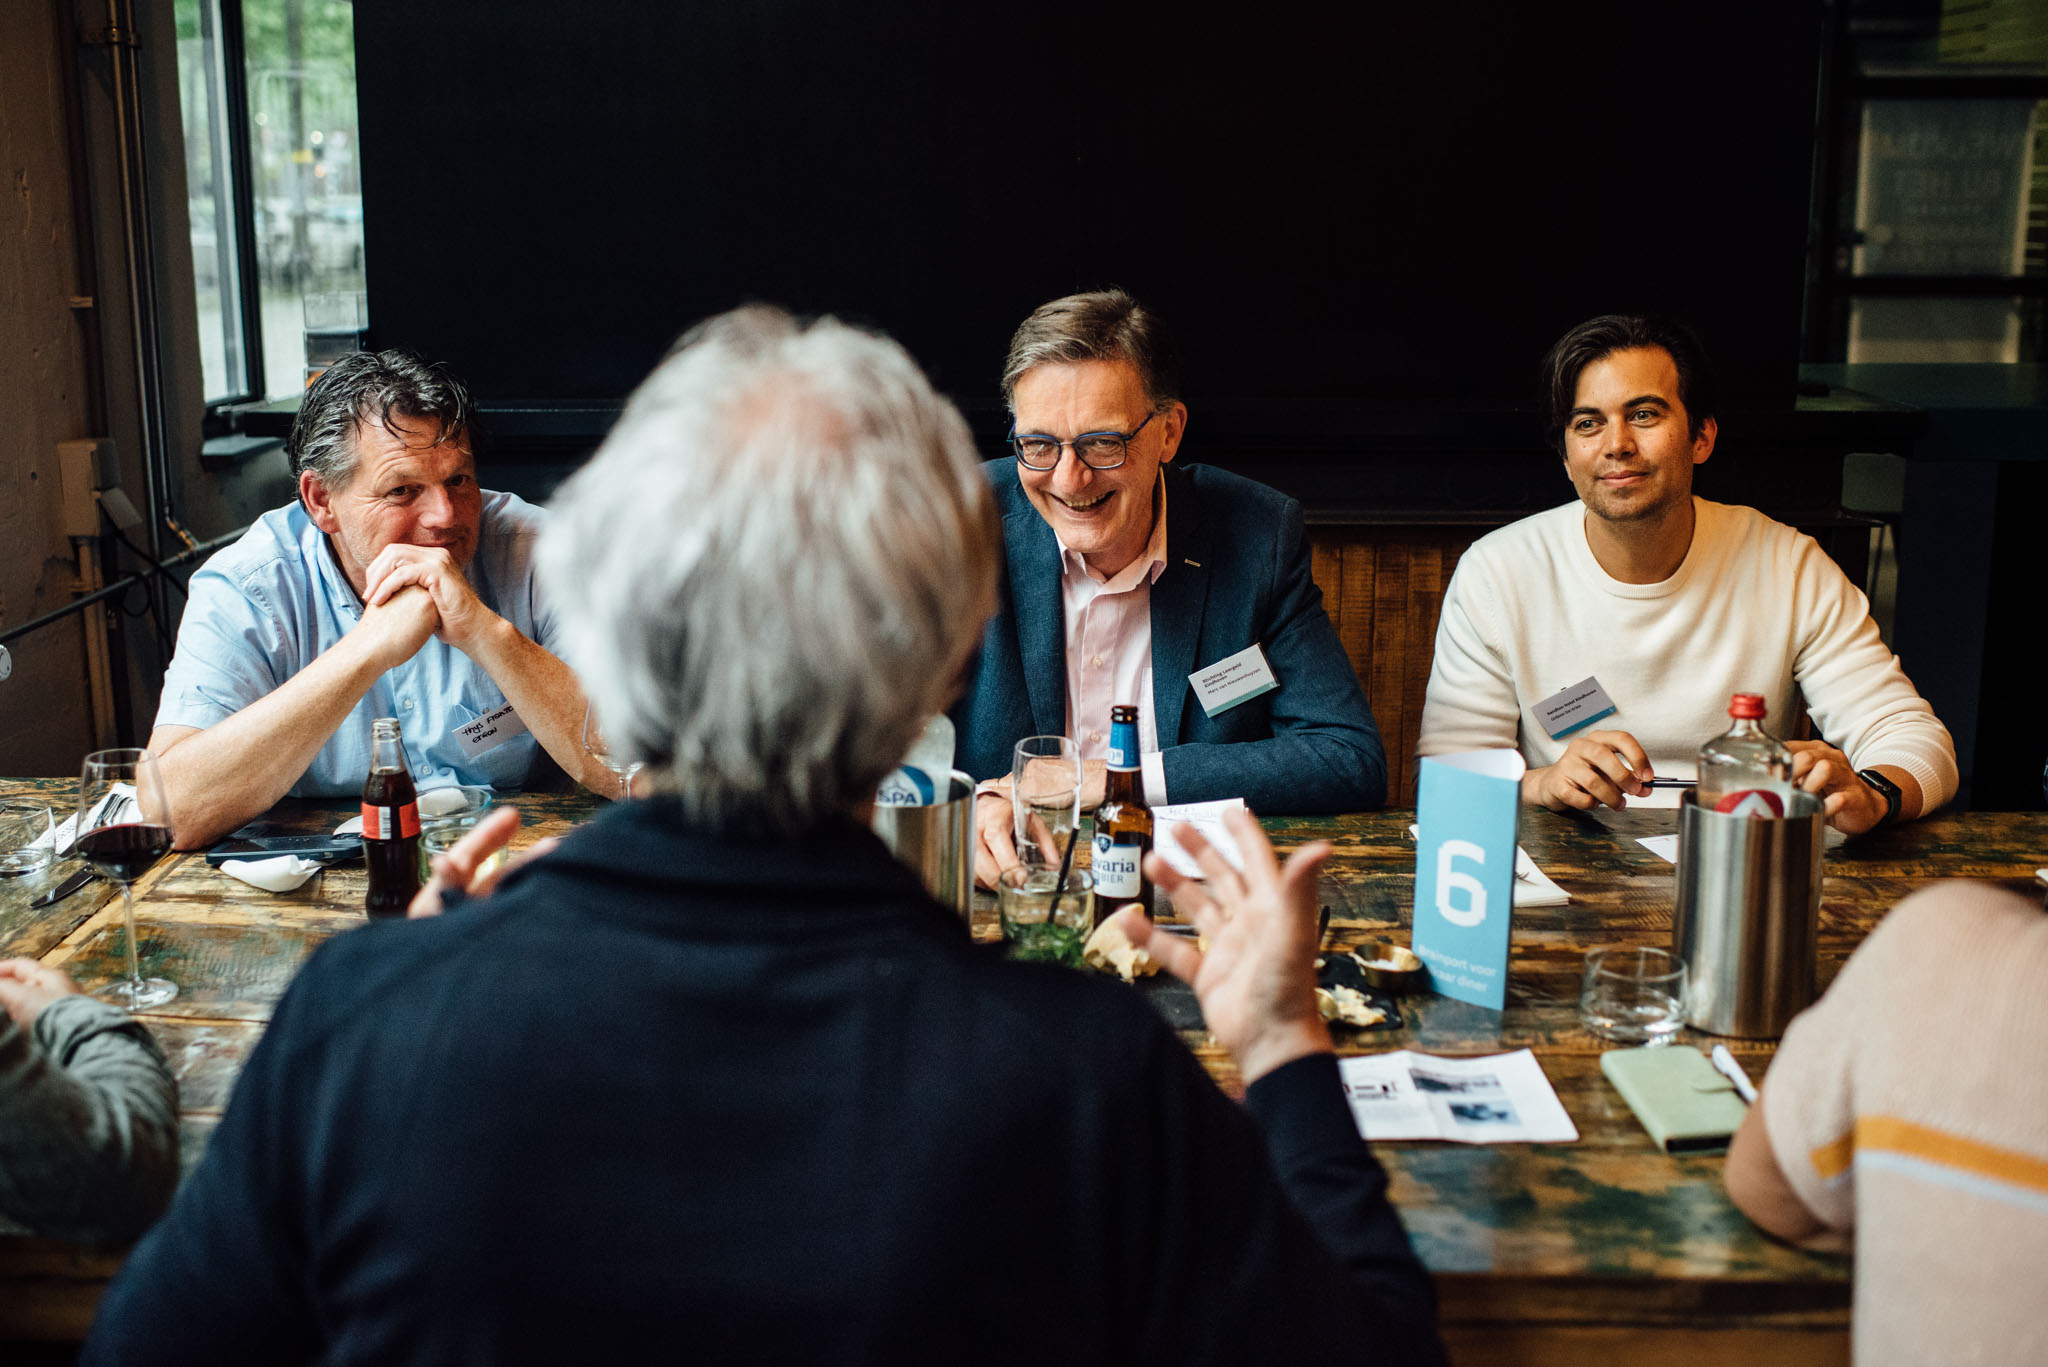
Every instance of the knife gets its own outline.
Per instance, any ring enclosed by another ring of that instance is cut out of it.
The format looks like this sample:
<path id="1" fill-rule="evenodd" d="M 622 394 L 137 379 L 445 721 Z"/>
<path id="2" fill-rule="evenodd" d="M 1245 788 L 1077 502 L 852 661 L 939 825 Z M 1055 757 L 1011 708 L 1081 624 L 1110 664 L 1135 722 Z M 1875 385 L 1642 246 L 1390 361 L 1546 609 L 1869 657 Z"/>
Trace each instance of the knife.
<path id="1" fill-rule="evenodd" d="M 31 909 L 37 909 L 51 906 L 76 892 L 101 875 L 96 868 L 85 866 L 75 871 L 55 888 L 28 903 Z"/>

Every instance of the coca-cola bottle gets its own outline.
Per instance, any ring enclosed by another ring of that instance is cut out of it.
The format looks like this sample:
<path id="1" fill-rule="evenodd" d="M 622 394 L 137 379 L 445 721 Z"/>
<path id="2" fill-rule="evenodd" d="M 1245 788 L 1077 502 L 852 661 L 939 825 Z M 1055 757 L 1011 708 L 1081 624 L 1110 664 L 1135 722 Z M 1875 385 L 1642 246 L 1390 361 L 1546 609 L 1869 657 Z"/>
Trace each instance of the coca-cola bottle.
<path id="1" fill-rule="evenodd" d="M 400 743 L 400 723 L 395 717 L 374 719 L 371 766 L 361 797 L 362 835 L 368 873 L 365 911 L 371 918 L 404 916 L 419 887 L 418 854 L 420 823 L 415 788 Z"/>
<path id="2" fill-rule="evenodd" d="M 1762 729 L 1760 723 L 1767 713 L 1764 697 L 1750 692 L 1732 695 L 1728 713 L 1735 721 L 1729 730 L 1707 742 L 1700 751 L 1696 799 L 1700 806 L 1723 813 L 1775 817 L 1785 815 L 1790 788 L 1792 756 L 1783 744 Z"/>

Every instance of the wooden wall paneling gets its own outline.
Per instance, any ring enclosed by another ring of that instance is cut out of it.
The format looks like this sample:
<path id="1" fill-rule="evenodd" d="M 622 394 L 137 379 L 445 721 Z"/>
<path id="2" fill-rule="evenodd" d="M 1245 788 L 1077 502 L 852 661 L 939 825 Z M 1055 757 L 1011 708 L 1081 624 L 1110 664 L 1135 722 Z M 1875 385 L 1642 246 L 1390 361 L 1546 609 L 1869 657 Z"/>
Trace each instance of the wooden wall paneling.
<path id="1" fill-rule="evenodd" d="M 1416 779 L 1415 752 L 1443 592 L 1464 549 L 1486 528 L 1444 527 L 1319 527 L 1312 531 L 1312 572 L 1322 592 L 1328 613 L 1372 707 L 1387 752 L 1389 804 L 1413 805 Z"/>
<path id="2" fill-rule="evenodd" d="M 1404 735 L 1408 729 L 1406 673 L 1414 666 L 1407 657 L 1405 625 L 1412 544 L 1392 540 L 1370 547 L 1375 563 L 1373 586 L 1373 625 L 1366 683 L 1387 753 L 1389 802 L 1403 805 L 1412 789 L 1411 769 L 1414 758 Z"/>

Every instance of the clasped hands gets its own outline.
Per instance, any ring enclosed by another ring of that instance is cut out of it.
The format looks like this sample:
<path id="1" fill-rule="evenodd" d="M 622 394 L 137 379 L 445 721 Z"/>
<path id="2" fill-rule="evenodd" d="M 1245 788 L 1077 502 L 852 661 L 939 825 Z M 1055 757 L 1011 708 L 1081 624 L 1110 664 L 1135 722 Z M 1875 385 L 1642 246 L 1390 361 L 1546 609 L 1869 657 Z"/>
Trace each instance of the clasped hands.
<path id="1" fill-rule="evenodd" d="M 1523 800 L 1555 810 L 1591 810 L 1602 805 L 1623 810 L 1628 796 L 1647 796 L 1654 773 L 1646 752 L 1629 732 L 1604 729 L 1573 737 L 1562 756 L 1552 765 L 1528 771 L 1522 781 Z M 1826 822 L 1848 834 L 1857 834 L 1875 827 L 1887 813 L 1887 801 L 1862 779 L 1844 753 L 1823 741 L 1790 741 L 1785 746 L 1793 755 L 1792 780 L 1795 786 L 1820 798 Z"/>
<path id="2" fill-rule="evenodd" d="M 479 635 L 500 618 L 480 601 L 459 565 L 445 548 L 394 543 L 382 549 L 365 570 L 363 627 L 376 634 L 387 658 L 398 664 L 411 658 L 431 635 L 467 653 Z"/>

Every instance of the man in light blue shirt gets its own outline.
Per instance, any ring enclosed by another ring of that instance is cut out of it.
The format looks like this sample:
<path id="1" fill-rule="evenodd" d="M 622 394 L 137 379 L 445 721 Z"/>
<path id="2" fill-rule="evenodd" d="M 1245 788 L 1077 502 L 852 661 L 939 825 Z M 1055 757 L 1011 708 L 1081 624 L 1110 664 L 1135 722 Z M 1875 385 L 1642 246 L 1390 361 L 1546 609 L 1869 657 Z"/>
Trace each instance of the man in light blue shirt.
<path id="1" fill-rule="evenodd" d="M 471 442 L 474 412 L 466 389 L 448 372 L 403 352 L 355 353 L 332 365 L 305 395 L 287 446 L 301 494 L 296 504 L 271 512 L 195 574 L 150 744 L 170 794 L 178 844 L 187 848 L 216 840 L 286 797 L 354 796 L 368 773 L 371 719 L 397 716 L 411 773 L 422 788 L 455 782 L 522 787 L 542 748 L 573 777 L 600 772 L 582 746 L 584 699 L 575 677 L 554 651 L 554 621 L 536 594 L 530 554 L 543 514 L 514 495 L 479 490 Z"/>

